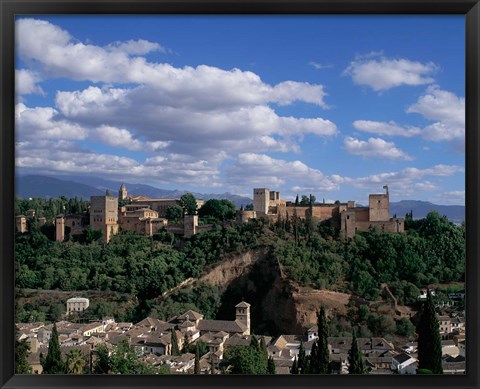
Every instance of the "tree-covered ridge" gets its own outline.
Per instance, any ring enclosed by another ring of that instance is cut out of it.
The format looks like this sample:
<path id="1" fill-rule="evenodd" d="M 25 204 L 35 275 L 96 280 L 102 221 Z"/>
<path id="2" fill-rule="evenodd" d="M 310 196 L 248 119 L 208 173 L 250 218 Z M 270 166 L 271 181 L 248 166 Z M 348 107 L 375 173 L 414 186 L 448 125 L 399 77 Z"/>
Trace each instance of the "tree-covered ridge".
<path id="1" fill-rule="evenodd" d="M 303 286 L 353 293 L 368 300 L 374 300 L 379 296 L 381 284 L 386 282 L 400 304 L 413 304 L 417 299 L 419 288 L 430 284 L 463 281 L 465 269 L 465 228 L 451 223 L 433 211 L 425 219 L 415 220 L 408 214 L 405 223 L 408 231 L 403 234 L 384 234 L 374 229 L 367 233 L 359 233 L 352 239 L 342 239 L 329 222 L 319 224 L 314 220 L 302 220 L 294 213 L 287 219 L 278 218 L 275 222 L 260 218 L 242 225 L 227 221 L 234 215 L 227 203 L 218 200 L 205 203 L 201 216 L 217 223 L 211 231 L 200 233 L 189 239 L 179 238 L 164 230 L 150 237 L 127 233 L 115 235 L 107 246 L 89 230 L 81 238 L 60 243 L 53 240 L 50 226 L 41 226 L 33 219 L 26 234 L 16 234 L 16 287 L 28 289 L 57 289 L 67 291 L 96 290 L 123 293 L 135 297 L 135 305 L 121 315 L 124 320 L 133 320 L 150 314 L 163 319 L 176 315 L 186 308 L 204 312 L 207 317 L 215 318 L 223 290 L 206 284 L 197 284 L 192 288 L 178 292 L 162 301 L 153 300 L 190 278 L 196 278 L 216 264 L 237 254 L 261 247 L 266 248 L 283 267 L 288 278 Z M 65 206 L 70 210 L 82 208 L 86 205 L 74 200 L 56 199 L 38 204 L 38 216 Z M 93 304 L 90 311 L 111 316 L 116 308 L 105 302 L 97 306 Z M 20 211 L 32 208 L 35 202 L 20 200 L 17 205 Z M 21 318 L 26 321 L 43 318 L 25 315 Z M 399 332 L 409 333 L 412 329 L 404 326 Z M 369 328 L 377 328 L 376 323 L 369 323 Z"/>
<path id="2" fill-rule="evenodd" d="M 359 233 L 351 240 L 333 239 L 327 234 L 321 234 L 323 226 L 317 228 L 318 233 L 309 238 L 305 222 L 299 221 L 300 239 L 284 239 L 277 242 L 273 248 L 276 256 L 282 263 L 289 277 L 302 285 L 320 288 L 330 288 L 344 281 L 348 283 L 346 290 L 370 300 L 378 298 L 381 283 L 388 283 L 401 298 L 401 303 L 411 303 L 418 297 L 418 288 L 431 284 L 463 281 L 465 270 L 465 230 L 464 225 L 458 227 L 434 211 L 424 219 L 419 220 L 407 219 L 408 231 L 404 234 L 381 233 L 375 229 L 367 233 Z"/>

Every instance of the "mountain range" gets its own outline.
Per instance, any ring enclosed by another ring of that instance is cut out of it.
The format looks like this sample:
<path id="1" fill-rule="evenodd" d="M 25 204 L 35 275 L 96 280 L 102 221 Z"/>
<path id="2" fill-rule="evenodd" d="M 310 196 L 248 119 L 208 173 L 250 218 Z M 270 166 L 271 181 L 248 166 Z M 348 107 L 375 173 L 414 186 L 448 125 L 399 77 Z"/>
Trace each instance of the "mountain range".
<path id="1" fill-rule="evenodd" d="M 63 176 L 59 177 L 35 175 L 17 175 L 16 184 L 16 196 L 23 198 L 50 198 L 64 196 L 68 198 L 78 197 L 88 199 L 93 195 L 104 195 L 108 189 L 112 194 L 117 194 L 122 182 L 89 176 Z M 411 210 L 415 219 L 424 217 L 431 211 L 436 211 L 441 215 L 446 215 L 453 223 L 460 223 L 465 220 L 465 207 L 460 205 L 438 205 L 427 201 L 409 200 L 404 200 L 390 203 L 390 216 L 405 217 Z M 130 195 L 141 195 L 153 198 L 178 198 L 189 192 L 181 190 L 167 190 L 154 187 L 149 185 L 128 183 L 124 182 Z M 237 195 L 227 192 L 219 194 L 215 193 L 204 194 L 193 192 L 194 196 L 199 199 L 227 199 L 231 201 L 238 207 L 244 206 L 253 202 L 251 198 Z"/>
<path id="2" fill-rule="evenodd" d="M 78 197 L 88 199 L 93 195 L 104 195 L 107 190 L 111 193 L 117 195 L 122 182 L 110 180 L 97 177 L 83 176 L 65 176 L 59 177 L 35 175 L 17 175 L 16 180 L 16 195 L 21 198 L 48 198 L 64 196 L 68 198 Z M 209 199 L 226 199 L 231 201 L 239 208 L 252 203 L 252 199 L 248 197 L 233 194 L 228 192 L 220 194 L 216 193 L 205 194 L 180 190 L 166 190 L 143 184 L 124 183 L 129 195 L 138 196 L 140 195 L 152 198 L 179 198 L 186 193 L 191 193 L 198 199 L 208 200 Z"/>

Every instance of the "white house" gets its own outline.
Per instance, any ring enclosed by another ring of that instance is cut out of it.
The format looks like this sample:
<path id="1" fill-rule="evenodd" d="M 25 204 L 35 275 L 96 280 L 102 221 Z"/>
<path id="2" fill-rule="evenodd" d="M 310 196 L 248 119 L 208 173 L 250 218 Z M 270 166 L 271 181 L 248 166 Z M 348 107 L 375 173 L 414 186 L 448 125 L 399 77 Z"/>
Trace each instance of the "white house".
<path id="1" fill-rule="evenodd" d="M 392 362 L 391 369 L 401 374 L 416 374 L 417 366 L 417 360 L 409 355 L 405 353 L 400 354 L 393 357 Z"/>
<path id="2" fill-rule="evenodd" d="M 67 308 L 67 314 L 69 314 L 73 312 L 81 312 L 88 308 L 89 306 L 89 299 L 87 298 L 75 297 L 67 300 L 66 306 Z"/>

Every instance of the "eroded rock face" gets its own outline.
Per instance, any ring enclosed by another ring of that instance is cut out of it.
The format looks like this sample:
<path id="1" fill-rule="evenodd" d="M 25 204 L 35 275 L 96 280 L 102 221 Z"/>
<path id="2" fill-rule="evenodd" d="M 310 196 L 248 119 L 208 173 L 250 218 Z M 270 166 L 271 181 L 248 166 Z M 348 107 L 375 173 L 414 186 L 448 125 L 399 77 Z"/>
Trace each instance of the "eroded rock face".
<path id="1" fill-rule="evenodd" d="M 251 305 L 251 324 L 254 333 L 263 333 L 272 335 L 285 334 L 299 334 L 304 332 L 309 325 L 316 323 L 316 313 L 322 304 L 339 312 L 345 311 L 345 306 L 348 302 L 350 295 L 328 291 L 320 291 L 300 287 L 295 283 L 287 279 L 279 262 L 272 256 L 267 248 L 257 249 L 231 258 L 216 266 L 209 272 L 200 278 L 201 281 L 219 285 L 225 288 L 217 319 L 230 320 L 234 317 L 233 304 L 242 300 L 248 301 Z"/>
<path id="2" fill-rule="evenodd" d="M 326 307 L 328 316 L 344 315 L 348 312 L 346 306 L 351 299 L 351 295 L 327 290 L 318 290 L 301 287 L 296 283 L 288 279 L 280 263 L 270 252 L 268 246 L 240 254 L 234 255 L 214 266 L 198 279 L 187 279 L 183 285 L 188 286 L 198 281 L 220 286 L 223 290 L 222 303 L 215 319 L 222 320 L 233 320 L 235 316 L 234 306 L 239 302 L 244 300 L 251 304 L 251 327 L 253 333 L 275 336 L 281 334 L 303 334 L 310 325 L 316 324 L 316 315 L 322 305 Z M 177 291 L 183 287 L 179 285 L 158 298 L 164 298 Z"/>
<path id="3" fill-rule="evenodd" d="M 241 255 L 236 256 L 223 262 L 204 275 L 199 278 L 199 281 L 207 282 L 214 285 L 226 286 L 244 274 L 250 272 L 253 265 L 255 263 L 266 255 L 266 250 L 256 250 L 254 251 L 249 251 Z"/>

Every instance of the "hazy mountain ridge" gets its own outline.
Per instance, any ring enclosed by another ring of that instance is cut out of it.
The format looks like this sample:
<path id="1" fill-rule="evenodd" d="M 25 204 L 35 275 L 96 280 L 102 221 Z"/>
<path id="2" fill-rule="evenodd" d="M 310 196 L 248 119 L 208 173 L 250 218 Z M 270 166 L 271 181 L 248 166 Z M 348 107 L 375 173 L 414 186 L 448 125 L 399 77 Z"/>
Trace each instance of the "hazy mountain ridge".
<path id="1" fill-rule="evenodd" d="M 105 194 L 107 190 L 116 195 L 120 187 L 123 182 L 104 179 L 98 177 L 76 176 L 66 176 L 58 177 L 35 175 L 28 175 L 22 176 L 18 175 L 16 185 L 16 195 L 22 198 L 32 198 L 36 197 L 47 198 L 64 196 L 68 198 L 73 197 L 81 197 L 88 200 L 93 195 L 100 195 Z M 196 198 L 205 200 L 212 199 L 227 199 L 231 201 L 238 207 L 252 203 L 252 198 L 237 195 L 226 192 L 221 194 L 215 193 L 208 194 L 178 190 L 168 190 L 154 187 L 149 185 L 129 183 L 125 182 L 128 194 L 135 196 L 141 195 L 152 198 L 178 198 L 187 193 L 192 193 Z"/>
<path id="2" fill-rule="evenodd" d="M 17 176 L 16 194 L 23 198 L 36 197 L 47 198 L 64 196 L 68 198 L 77 196 L 88 200 L 91 195 L 102 195 L 108 190 L 113 194 L 117 194 L 122 182 L 104 179 L 98 177 L 78 176 L 67 176 L 57 177 L 34 175 Z M 412 211 L 415 219 L 424 217 L 431 211 L 436 211 L 448 217 L 451 221 L 459 223 L 465 220 L 465 207 L 460 205 L 438 205 L 427 201 L 409 200 L 404 200 L 390 203 L 390 216 L 405 217 L 406 213 Z M 142 195 L 153 198 L 178 198 L 189 192 L 176 189 L 172 190 L 161 189 L 149 185 L 124 182 L 130 195 Z M 227 199 L 233 202 L 238 207 L 254 202 L 251 198 L 226 192 L 221 194 L 215 193 L 206 194 L 193 192 L 194 196 L 199 199 Z"/>
<path id="3" fill-rule="evenodd" d="M 392 216 L 396 214 L 397 217 L 405 217 L 406 214 L 412 211 L 414 219 L 424 218 L 430 211 L 437 211 L 440 215 L 445 216 L 452 222 L 459 223 L 465 220 L 465 206 L 457 205 L 438 205 L 427 201 L 409 200 L 402 200 L 402 201 L 390 203 L 390 215 Z"/>

